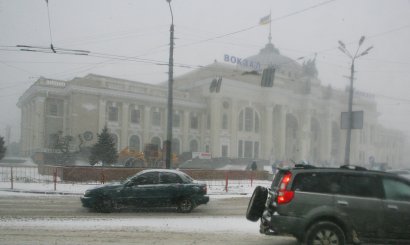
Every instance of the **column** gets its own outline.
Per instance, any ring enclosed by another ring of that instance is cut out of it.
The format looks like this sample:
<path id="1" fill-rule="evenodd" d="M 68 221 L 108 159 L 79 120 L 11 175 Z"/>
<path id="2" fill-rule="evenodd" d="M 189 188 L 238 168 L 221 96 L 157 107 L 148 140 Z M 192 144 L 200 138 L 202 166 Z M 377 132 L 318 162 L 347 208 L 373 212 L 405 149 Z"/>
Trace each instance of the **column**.
<path id="1" fill-rule="evenodd" d="M 298 124 L 300 128 L 299 135 L 299 143 L 300 147 L 299 149 L 299 153 L 296 157 L 298 158 L 293 160 L 297 161 L 304 160 L 309 160 L 310 158 L 310 146 L 312 134 L 311 133 L 311 119 L 310 110 L 306 109 L 302 114 L 300 118 L 299 119 Z"/>
<path id="2" fill-rule="evenodd" d="M 120 145 L 119 149 L 121 150 L 128 146 L 129 134 L 128 136 L 129 120 L 129 104 L 124 102 L 122 103 L 121 114 L 121 131 L 120 136 L 121 138 L 119 143 Z"/>
<path id="3" fill-rule="evenodd" d="M 230 133 L 231 137 L 230 150 L 230 157 L 237 158 L 238 158 L 238 122 L 239 114 L 238 107 L 238 103 L 236 100 L 232 100 L 231 105 L 230 125 Z"/>
<path id="4" fill-rule="evenodd" d="M 142 148 L 145 149 L 145 145 L 149 143 L 150 143 L 149 133 L 150 131 L 150 121 L 151 111 L 151 107 L 147 106 L 144 106 L 143 112 L 143 116 L 142 133 L 142 140 L 141 145 L 142 143 Z"/>
<path id="5" fill-rule="evenodd" d="M 45 126 L 45 98 L 43 97 L 38 97 L 36 98 L 35 99 L 35 106 L 34 104 L 35 112 L 35 118 L 34 125 L 33 129 L 35 130 L 37 134 L 35 137 L 35 142 L 34 144 L 36 149 L 40 149 L 44 148 Z"/>
<path id="6" fill-rule="evenodd" d="M 190 111 L 188 110 L 184 110 L 181 117 L 182 125 L 181 124 L 182 136 L 181 149 L 184 151 L 189 151 L 189 139 L 190 121 Z"/>
<path id="7" fill-rule="evenodd" d="M 262 127 L 260 128 L 260 132 L 261 138 L 263 141 L 260 145 L 260 149 L 261 153 L 260 154 L 262 158 L 266 159 L 270 159 L 273 146 L 273 141 L 272 137 L 273 133 L 273 108 L 272 106 L 268 106 L 266 107 L 265 108 L 265 113 L 264 119 L 262 122 Z"/>
<path id="8" fill-rule="evenodd" d="M 98 124 L 98 128 L 97 132 L 94 132 L 99 134 L 104 127 L 106 123 L 106 102 L 105 100 L 100 98 L 99 103 L 99 115 Z"/>
<path id="9" fill-rule="evenodd" d="M 286 154 L 286 120 L 287 110 L 284 105 L 281 105 L 278 111 L 278 117 L 279 115 L 278 122 L 278 135 L 277 133 L 278 139 L 276 140 L 277 144 L 274 146 L 278 149 L 274 152 L 277 152 L 278 156 L 274 156 L 278 159 L 284 160 L 288 158 L 289 158 Z"/>
<path id="10" fill-rule="evenodd" d="M 211 128 L 210 132 L 211 136 L 211 143 L 210 147 L 212 156 L 215 157 L 219 157 L 221 156 L 220 145 L 219 140 L 220 142 L 220 134 L 221 126 L 220 128 L 221 121 L 220 117 L 221 117 L 220 113 L 220 109 L 221 103 L 220 105 L 220 100 L 214 97 L 215 98 L 211 98 L 210 103 L 211 123 Z"/>

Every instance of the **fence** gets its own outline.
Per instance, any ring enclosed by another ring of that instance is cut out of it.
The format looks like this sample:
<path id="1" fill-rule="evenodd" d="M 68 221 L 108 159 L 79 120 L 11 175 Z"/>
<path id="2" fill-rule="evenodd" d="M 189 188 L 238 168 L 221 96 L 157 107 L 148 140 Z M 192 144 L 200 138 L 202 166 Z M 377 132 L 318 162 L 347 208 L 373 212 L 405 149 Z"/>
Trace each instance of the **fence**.
<path id="1" fill-rule="evenodd" d="M 135 174 L 142 170 L 141 168 L 113 168 L 91 167 L 74 167 L 50 166 L 38 165 L 40 166 L 28 167 L 6 166 L 0 166 L 0 181 L 2 187 L 14 189 L 16 183 L 41 183 L 48 186 L 48 188 L 53 190 L 62 189 L 64 185 L 71 184 L 71 185 L 80 184 L 92 185 L 103 184 L 107 182 L 117 182 Z M 230 192 L 240 192 L 257 185 L 265 185 L 271 177 L 267 172 L 261 171 L 240 171 L 218 170 L 182 170 L 197 180 L 202 182 L 206 182 L 209 191 Z"/>

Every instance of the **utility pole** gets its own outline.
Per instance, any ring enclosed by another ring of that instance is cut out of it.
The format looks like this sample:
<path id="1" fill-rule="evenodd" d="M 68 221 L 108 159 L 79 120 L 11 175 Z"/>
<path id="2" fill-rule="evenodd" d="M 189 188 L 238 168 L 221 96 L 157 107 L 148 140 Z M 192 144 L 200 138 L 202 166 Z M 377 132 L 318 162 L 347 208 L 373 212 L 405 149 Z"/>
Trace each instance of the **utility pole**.
<path id="1" fill-rule="evenodd" d="M 171 15 L 170 38 L 169 64 L 168 79 L 168 100 L 167 123 L 167 139 L 165 143 L 166 151 L 166 168 L 168 169 L 172 168 L 171 167 L 172 158 L 171 160 L 172 143 L 172 132 L 173 110 L 173 58 L 174 36 L 174 32 L 173 15 L 171 5 L 171 0 L 167 0 L 167 1 L 169 5 Z"/>
<path id="2" fill-rule="evenodd" d="M 351 132 L 353 124 L 353 113 L 352 109 L 353 105 L 353 91 L 354 93 L 353 86 L 355 68 L 354 64 L 356 59 L 367 54 L 368 54 L 369 49 L 370 50 L 374 47 L 372 46 L 368 48 L 364 51 L 362 53 L 358 54 L 359 50 L 365 39 L 364 35 L 359 39 L 359 44 L 357 49 L 354 55 L 353 55 L 346 49 L 346 45 L 341 41 L 338 41 L 340 46 L 339 45 L 339 49 L 351 59 L 351 65 L 350 72 L 351 70 L 350 81 L 349 95 L 348 110 L 348 124 L 346 140 L 345 149 L 345 153 L 344 164 L 349 166 L 350 162 L 350 156 L 351 136 Z"/>

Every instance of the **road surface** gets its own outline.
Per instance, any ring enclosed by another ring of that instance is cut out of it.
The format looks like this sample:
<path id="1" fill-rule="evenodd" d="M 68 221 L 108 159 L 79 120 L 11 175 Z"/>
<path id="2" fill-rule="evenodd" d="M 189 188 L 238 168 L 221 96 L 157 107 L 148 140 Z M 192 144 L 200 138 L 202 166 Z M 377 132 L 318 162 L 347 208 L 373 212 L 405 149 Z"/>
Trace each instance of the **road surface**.
<path id="1" fill-rule="evenodd" d="M 285 245 L 296 245 L 295 238 L 265 236 L 258 233 L 258 223 L 247 221 L 244 215 L 249 201 L 249 197 L 211 198 L 210 203 L 198 207 L 189 214 L 183 214 L 177 213 L 172 210 L 143 210 L 137 211 L 125 210 L 108 214 L 103 214 L 92 212 L 82 207 L 78 196 L 44 195 L 0 195 L 0 244 L 15 245 L 61 245 L 88 244 L 92 245 L 101 244 L 143 244 L 176 245 L 191 244 L 200 245 L 204 244 L 220 245 L 224 244 Z"/>

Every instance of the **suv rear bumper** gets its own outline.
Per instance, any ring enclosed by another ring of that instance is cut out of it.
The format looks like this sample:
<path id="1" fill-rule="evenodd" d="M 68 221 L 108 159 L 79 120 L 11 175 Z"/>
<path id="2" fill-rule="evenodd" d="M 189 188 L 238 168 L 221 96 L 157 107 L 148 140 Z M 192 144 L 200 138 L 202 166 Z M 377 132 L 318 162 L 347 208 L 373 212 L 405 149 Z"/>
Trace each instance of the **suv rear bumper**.
<path id="1" fill-rule="evenodd" d="M 302 219 L 297 217 L 291 216 L 286 216 L 280 215 L 273 211 L 268 209 L 263 212 L 261 219 L 260 228 L 260 233 L 268 235 L 292 235 L 298 237 L 302 235 L 304 231 Z"/>

